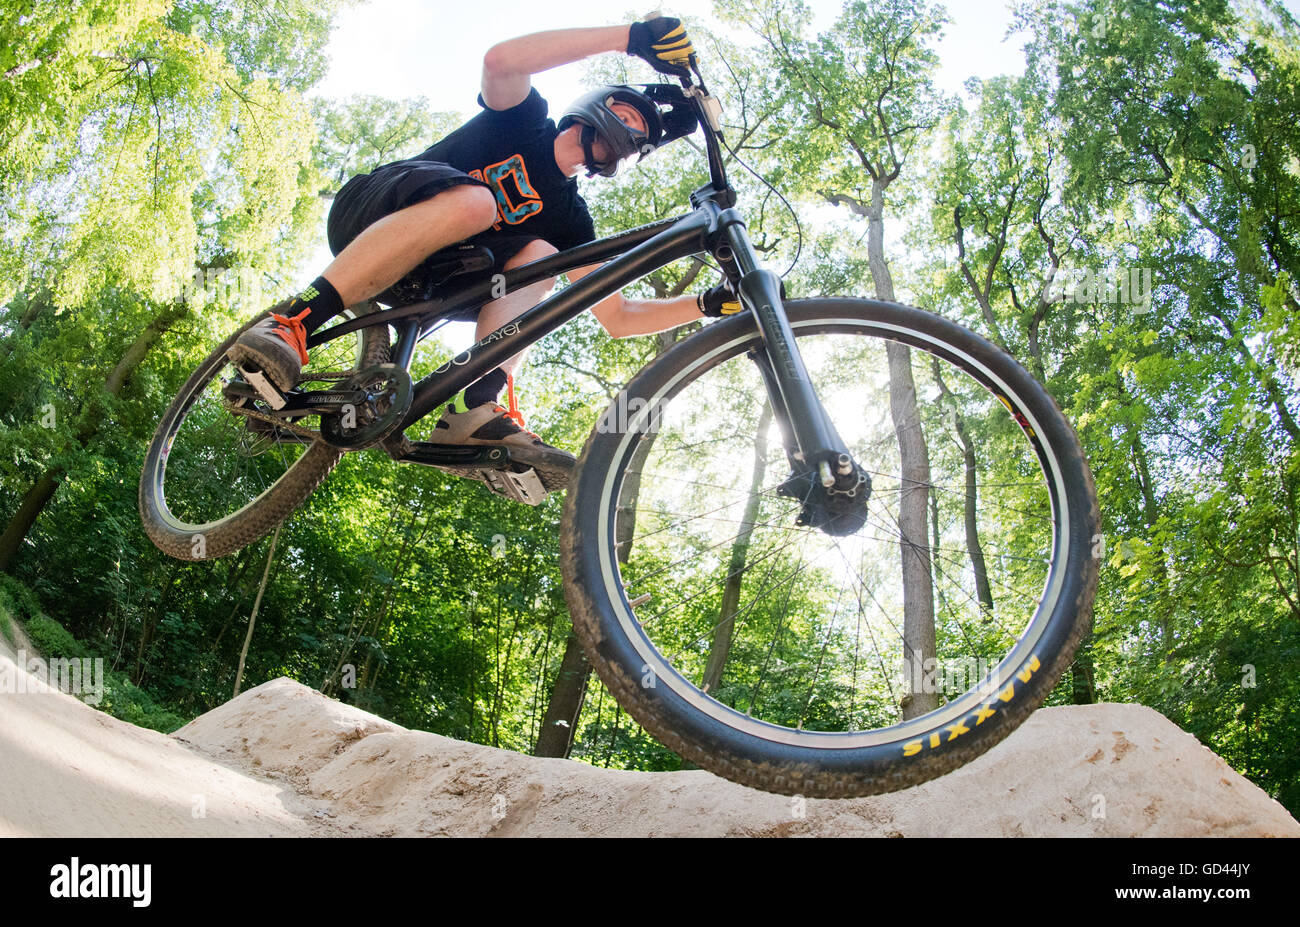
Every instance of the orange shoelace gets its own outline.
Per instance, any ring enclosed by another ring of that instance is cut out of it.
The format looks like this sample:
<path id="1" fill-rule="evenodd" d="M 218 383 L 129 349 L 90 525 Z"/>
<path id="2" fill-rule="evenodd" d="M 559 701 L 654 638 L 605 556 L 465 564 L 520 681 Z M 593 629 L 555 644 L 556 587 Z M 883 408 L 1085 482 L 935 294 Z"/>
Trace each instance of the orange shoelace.
<path id="1" fill-rule="evenodd" d="M 273 327 L 272 331 L 296 350 L 303 365 L 308 364 L 308 354 L 306 348 L 306 340 L 307 334 L 302 319 L 310 314 L 310 308 L 306 308 L 297 315 L 291 317 L 273 313 L 271 317 L 278 325 Z"/>
<path id="2" fill-rule="evenodd" d="M 514 387 L 513 376 L 507 374 L 507 391 L 509 407 L 506 413 L 506 417 L 511 419 L 522 429 L 526 430 L 525 422 L 519 408 Z"/>

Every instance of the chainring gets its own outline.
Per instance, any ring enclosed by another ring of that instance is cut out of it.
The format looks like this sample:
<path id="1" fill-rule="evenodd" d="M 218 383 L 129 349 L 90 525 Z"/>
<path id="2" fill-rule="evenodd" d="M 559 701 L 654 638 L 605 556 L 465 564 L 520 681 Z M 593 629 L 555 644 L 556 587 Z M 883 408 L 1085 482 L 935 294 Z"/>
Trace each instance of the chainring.
<path id="1" fill-rule="evenodd" d="M 325 413 L 320 416 L 320 435 L 323 440 L 340 450 L 353 451 L 373 446 L 388 437 L 399 428 L 412 403 L 413 387 L 409 373 L 403 368 L 393 364 L 381 364 L 357 372 L 338 384 L 337 389 L 365 391 L 368 398 L 362 406 L 336 413 Z"/>

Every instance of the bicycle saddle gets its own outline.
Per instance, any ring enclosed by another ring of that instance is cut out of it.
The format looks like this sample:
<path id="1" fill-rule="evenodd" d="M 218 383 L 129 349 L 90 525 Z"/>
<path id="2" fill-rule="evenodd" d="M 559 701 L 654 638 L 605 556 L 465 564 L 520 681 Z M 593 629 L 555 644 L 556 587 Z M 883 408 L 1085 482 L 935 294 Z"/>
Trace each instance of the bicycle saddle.
<path id="1" fill-rule="evenodd" d="M 455 277 L 489 270 L 495 264 L 495 256 L 489 248 L 474 244 L 460 244 L 436 252 L 428 257 L 405 277 L 376 298 L 392 307 L 431 299 L 439 288 Z"/>

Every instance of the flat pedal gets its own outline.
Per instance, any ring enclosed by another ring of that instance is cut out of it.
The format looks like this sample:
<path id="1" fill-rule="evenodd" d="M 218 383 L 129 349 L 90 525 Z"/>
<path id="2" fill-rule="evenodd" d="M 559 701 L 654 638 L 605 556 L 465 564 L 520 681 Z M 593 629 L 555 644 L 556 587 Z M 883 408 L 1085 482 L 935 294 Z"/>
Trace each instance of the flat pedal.
<path id="1" fill-rule="evenodd" d="M 449 445 L 427 442 L 407 442 L 402 447 L 393 449 L 397 460 L 431 466 L 449 474 L 483 483 L 494 494 L 528 505 L 539 505 L 549 494 L 563 489 L 567 486 L 572 469 L 572 461 L 563 455 L 541 454 L 525 449 L 477 445 Z"/>
<path id="2" fill-rule="evenodd" d="M 271 408 L 278 411 L 287 405 L 287 398 L 263 372 L 260 368 L 250 364 L 244 364 L 235 366 L 242 377 Z"/>
<path id="3" fill-rule="evenodd" d="M 438 466 L 437 469 L 452 475 L 482 483 L 493 494 L 524 504 L 536 506 L 542 503 L 549 492 L 541 478 L 532 467 L 519 472 L 507 467 L 498 469 L 494 468 L 456 467 Z"/>
<path id="4" fill-rule="evenodd" d="M 521 472 L 506 469 L 500 470 L 480 470 L 482 480 L 492 492 L 521 503 L 535 506 L 541 504 L 546 499 L 547 491 L 533 467 Z"/>

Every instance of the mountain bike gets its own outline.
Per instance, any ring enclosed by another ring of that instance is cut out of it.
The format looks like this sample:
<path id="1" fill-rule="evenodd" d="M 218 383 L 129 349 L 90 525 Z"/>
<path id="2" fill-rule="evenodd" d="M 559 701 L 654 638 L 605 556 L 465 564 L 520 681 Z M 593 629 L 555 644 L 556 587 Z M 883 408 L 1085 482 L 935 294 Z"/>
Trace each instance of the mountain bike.
<path id="1" fill-rule="evenodd" d="M 535 505 L 568 474 L 545 473 L 503 448 L 454 447 L 409 439 L 407 431 L 479 377 L 600 301 L 654 270 L 692 256 L 713 260 L 738 295 L 744 311 L 711 322 L 654 358 L 613 400 L 592 429 L 567 488 L 561 524 L 561 571 L 575 633 L 599 677 L 635 722 L 685 759 L 726 778 L 765 790 L 809 797 L 857 797 L 907 787 L 950 771 L 995 745 L 1047 699 L 1090 627 L 1098 564 L 1092 551 L 1099 518 L 1093 481 L 1075 433 L 1050 394 L 1005 351 L 939 314 L 870 298 L 788 298 L 752 244 L 722 157 L 721 108 L 696 69 L 679 91 L 697 110 L 711 180 L 690 196 L 691 211 L 561 252 L 504 274 L 508 290 L 598 262 L 604 266 L 549 297 L 414 383 L 409 372 L 416 346 L 447 321 L 492 299 L 494 284 L 475 275 L 491 263 L 482 248 L 464 247 L 435 257 L 429 268 L 443 279 L 419 300 L 387 309 L 368 302 L 310 338 L 310 364 L 295 388 L 268 403 L 225 358 L 236 332 L 200 365 L 165 412 L 146 455 L 139 506 L 147 534 L 166 553 L 188 561 L 220 557 L 263 537 L 311 494 L 345 453 L 377 448 L 398 462 L 432 466 L 478 480 L 492 492 Z"/>

